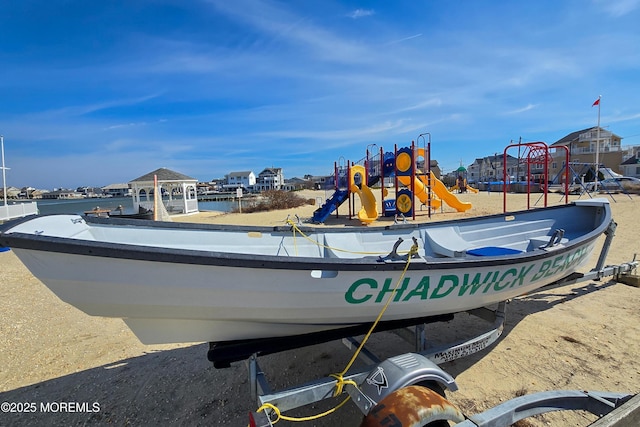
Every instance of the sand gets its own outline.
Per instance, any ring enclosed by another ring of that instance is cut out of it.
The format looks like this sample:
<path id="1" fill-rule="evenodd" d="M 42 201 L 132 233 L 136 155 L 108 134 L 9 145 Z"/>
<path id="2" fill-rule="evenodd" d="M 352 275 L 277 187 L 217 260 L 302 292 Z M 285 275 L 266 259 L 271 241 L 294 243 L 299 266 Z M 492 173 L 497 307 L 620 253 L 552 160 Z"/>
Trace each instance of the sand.
<path id="1" fill-rule="evenodd" d="M 161 424 L 247 426 L 247 412 L 257 409 L 250 397 L 246 366 L 240 361 L 227 369 L 217 370 L 206 360 L 207 344 L 143 346 L 120 320 L 89 316 L 59 300 L 27 270 L 11 251 L 0 253 L 0 402 L 9 402 L 12 413 L 0 412 L 0 425 L 157 425 Z M 467 414 L 476 413 L 519 395 L 554 389 L 596 390 L 635 393 L 640 389 L 640 289 L 619 283 L 584 282 L 517 298 L 508 303 L 506 327 L 502 338 L 489 349 L 472 356 L 442 365 L 457 381 L 460 391 L 447 393 L 447 397 Z M 329 343 L 261 358 L 261 363 L 274 387 L 287 386 L 342 370 L 350 355 L 341 343 Z M 607 261 L 611 264 L 629 261 L 640 248 L 639 196 L 615 195 L 612 208 L 618 227 Z M 293 210 L 251 214 L 226 214 L 207 212 L 181 218 L 181 221 L 238 224 L 282 224 L 288 215 L 310 218 L 315 206 L 305 206 Z M 471 211 L 461 214 L 448 209 L 435 215 L 432 220 L 501 212 L 503 203 L 502 193 L 462 194 L 460 198 L 473 204 Z M 596 418 L 583 412 L 562 412 L 527 419 L 528 426 L 586 426 Z M 301 425 L 325 426 L 358 425 L 361 417 L 354 405 L 349 404 L 331 416 Z M 460 330 L 474 327 L 465 316 L 450 323 L 434 325 L 429 336 L 445 341 L 458 335 Z M 389 332 L 373 337 L 372 345 L 375 350 L 388 355 L 412 350 Z M 508 195 L 507 208 L 513 211 L 527 206 L 526 195 Z M 329 400 L 292 414 L 313 414 L 336 403 Z M 326 224 L 358 226 L 357 221 L 332 217 Z M 560 203 L 561 195 L 549 194 L 549 205 Z M 312 192 L 304 196 L 326 198 L 325 192 Z M 540 206 L 539 195 L 531 195 L 530 204 Z M 425 211 L 420 211 L 417 220 L 427 220 Z M 278 426 L 294 425 L 282 420 Z"/>

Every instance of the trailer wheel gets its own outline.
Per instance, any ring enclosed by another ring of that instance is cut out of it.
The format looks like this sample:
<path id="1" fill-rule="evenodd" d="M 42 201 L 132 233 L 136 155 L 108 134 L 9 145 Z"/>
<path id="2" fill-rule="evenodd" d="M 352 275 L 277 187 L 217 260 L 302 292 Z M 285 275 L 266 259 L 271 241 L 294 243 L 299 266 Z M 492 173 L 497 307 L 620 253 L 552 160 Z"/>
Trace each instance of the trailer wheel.
<path id="1" fill-rule="evenodd" d="M 413 385 L 397 390 L 387 396 L 375 406 L 363 420 L 361 427 L 436 427 L 449 426 L 448 420 L 457 423 L 466 420 L 458 408 L 435 391 L 425 387 Z"/>
<path id="2" fill-rule="evenodd" d="M 445 390 L 445 389 L 441 384 L 436 381 L 435 381 L 429 380 L 431 381 L 425 381 L 419 382 L 415 385 L 428 388 L 429 389 L 435 392 L 441 396 L 446 399 Z"/>

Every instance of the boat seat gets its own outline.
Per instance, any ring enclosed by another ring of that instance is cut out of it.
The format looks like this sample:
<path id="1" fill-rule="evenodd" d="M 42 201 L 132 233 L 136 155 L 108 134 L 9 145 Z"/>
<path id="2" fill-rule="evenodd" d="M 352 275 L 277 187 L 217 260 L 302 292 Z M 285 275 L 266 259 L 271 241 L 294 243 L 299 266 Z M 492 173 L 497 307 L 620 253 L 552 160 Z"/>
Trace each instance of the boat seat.
<path id="1" fill-rule="evenodd" d="M 472 245 L 461 236 L 457 228 L 459 227 L 450 226 L 446 227 L 438 227 L 425 230 L 425 241 L 429 242 L 432 250 L 436 254 L 448 257 L 462 257 L 466 255 L 466 251 L 471 249 Z"/>
<path id="2" fill-rule="evenodd" d="M 365 251 L 364 246 L 360 236 L 356 233 L 325 233 L 324 235 L 325 255 L 331 258 L 360 258 L 363 256 L 358 253 Z"/>

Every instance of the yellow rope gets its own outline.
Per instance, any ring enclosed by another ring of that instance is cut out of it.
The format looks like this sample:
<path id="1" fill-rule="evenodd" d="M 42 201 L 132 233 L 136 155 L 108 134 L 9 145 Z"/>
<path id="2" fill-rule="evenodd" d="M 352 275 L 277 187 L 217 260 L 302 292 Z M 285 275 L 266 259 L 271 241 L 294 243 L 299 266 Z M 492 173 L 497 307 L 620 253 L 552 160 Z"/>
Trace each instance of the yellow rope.
<path id="1" fill-rule="evenodd" d="M 297 226 L 294 226 L 293 229 L 293 238 L 295 254 L 297 257 L 298 253 L 297 246 L 296 232 Z M 291 222 L 292 224 L 294 223 L 292 222 Z M 288 221 L 290 221 L 289 219 Z"/>
<path id="2" fill-rule="evenodd" d="M 346 250 L 348 249 L 337 248 L 325 245 L 315 240 L 307 235 L 291 220 L 287 218 L 286 223 L 291 226 L 293 230 L 294 246 L 296 245 L 296 232 L 306 239 L 318 246 L 325 249 L 329 249 L 334 251 L 348 253 L 366 255 L 384 255 L 389 252 L 376 252 L 356 251 Z M 404 253 L 404 251 L 400 251 L 399 253 Z M 296 254 L 297 256 L 297 249 Z"/>
<path id="3" fill-rule="evenodd" d="M 343 371 L 337 374 L 331 374 L 330 377 L 336 378 L 336 389 L 334 392 L 334 397 L 342 394 L 345 385 L 351 385 L 358 388 L 358 384 L 352 380 L 345 380 L 344 376 L 351 367 L 367 341 L 372 334 L 390 304 L 408 269 L 413 255 L 418 253 L 418 246 L 414 243 L 409 251 L 406 264 L 394 288 L 371 327 Z M 263 404 L 256 412 L 271 409 L 274 413 L 276 417 L 272 422 L 274 424 L 281 420 L 296 422 L 312 421 L 326 416 L 331 414 L 343 406 L 351 397 L 348 397 L 332 409 L 316 415 L 305 417 L 291 417 L 282 415 L 279 409 L 274 405 L 270 403 Z M 308 237 L 298 229 L 298 230 L 306 239 Z M 295 230 L 297 226 L 291 222 Z"/>
<path id="4" fill-rule="evenodd" d="M 418 253 L 418 246 L 414 243 L 409 251 L 406 264 L 393 290 L 389 295 L 385 304 L 381 310 L 373 324 L 367 333 L 354 354 L 351 359 L 341 373 L 332 376 L 338 378 L 342 378 L 351 367 L 364 346 L 383 316 L 390 304 L 404 278 L 410 264 L 413 255 Z M 344 382 L 344 380 L 339 380 L 339 382 L 336 386 L 336 393 L 339 389 L 342 393 L 342 386 L 339 385 L 340 381 Z"/>
<path id="5" fill-rule="evenodd" d="M 255 412 L 259 412 L 265 410 L 270 409 L 275 413 L 276 418 L 270 422 L 275 425 L 278 421 L 283 420 L 293 422 L 302 422 L 315 420 L 329 415 L 341 408 L 345 404 L 349 401 L 350 397 L 348 397 L 333 408 L 330 409 L 322 413 L 310 416 L 304 417 L 293 417 L 282 415 L 278 407 L 270 403 L 265 403 Z"/>

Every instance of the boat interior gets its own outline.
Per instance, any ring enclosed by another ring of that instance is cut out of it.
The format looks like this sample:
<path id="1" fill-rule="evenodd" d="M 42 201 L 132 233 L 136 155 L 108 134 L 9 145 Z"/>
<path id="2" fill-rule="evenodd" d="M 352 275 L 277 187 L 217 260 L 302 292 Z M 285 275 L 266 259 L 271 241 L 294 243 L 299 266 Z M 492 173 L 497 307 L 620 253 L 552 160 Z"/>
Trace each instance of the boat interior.
<path id="1" fill-rule="evenodd" d="M 568 242 L 569 233 L 558 227 L 558 219 L 517 219 L 512 216 L 505 216 L 503 221 L 481 222 L 469 222 L 458 225 L 450 222 L 437 226 L 432 224 L 427 227 L 383 228 L 349 232 L 318 229 L 293 230 L 289 229 L 215 229 L 207 233 L 208 229 L 194 228 L 176 229 L 151 227 L 137 227 L 136 242 L 129 242 L 131 234 L 127 230 L 95 224 L 76 238 L 116 243 L 140 244 L 167 248 L 264 255 L 321 258 L 352 259 L 384 256 L 393 252 L 400 237 L 404 242 L 397 247 L 397 254 L 407 254 L 415 238 L 419 248 L 418 255 L 422 257 L 451 258 L 478 256 L 514 255 L 539 249 L 548 250 L 558 249 Z"/>

